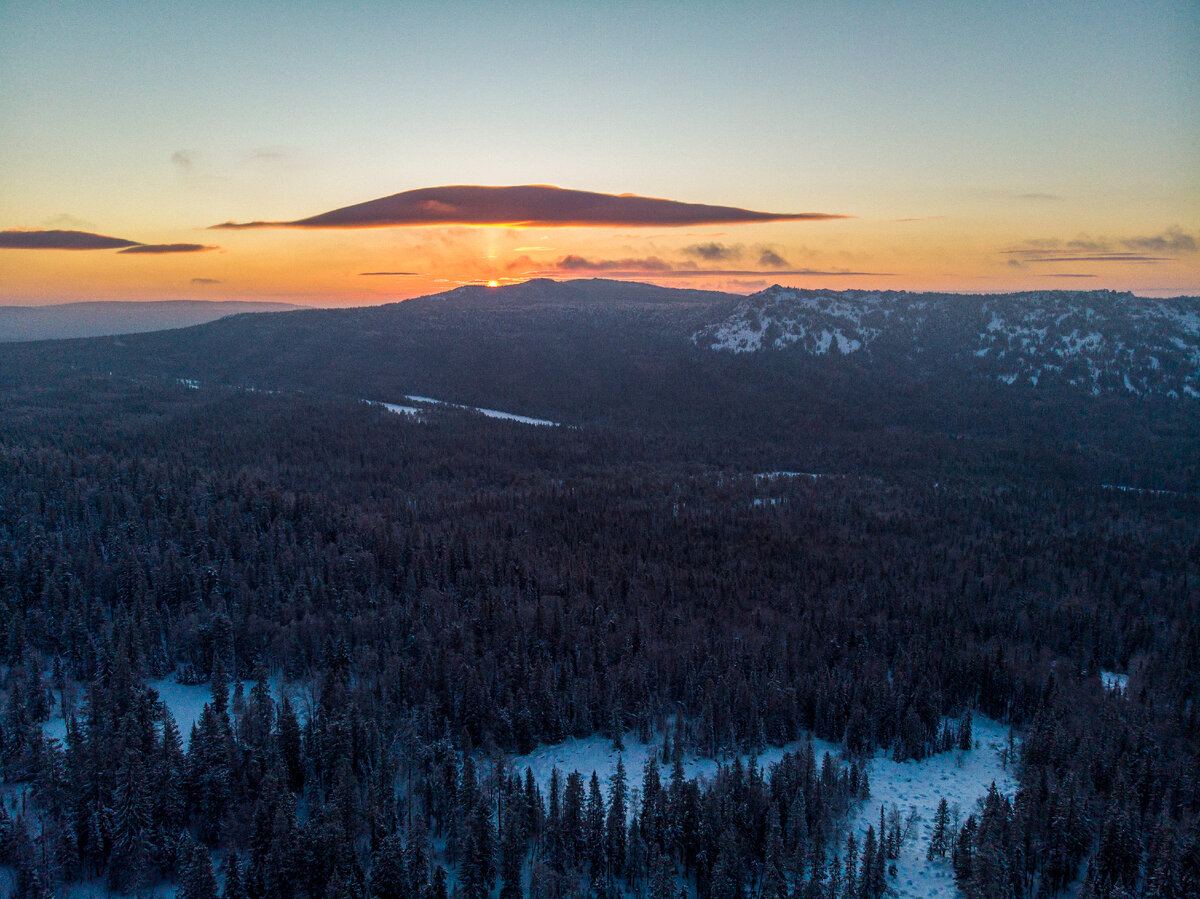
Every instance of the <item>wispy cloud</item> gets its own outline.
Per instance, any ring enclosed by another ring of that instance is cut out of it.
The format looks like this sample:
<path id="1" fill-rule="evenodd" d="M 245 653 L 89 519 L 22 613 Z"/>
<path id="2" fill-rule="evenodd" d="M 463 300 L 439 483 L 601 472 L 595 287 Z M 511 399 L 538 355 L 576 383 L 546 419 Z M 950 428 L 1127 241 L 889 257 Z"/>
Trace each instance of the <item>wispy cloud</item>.
<path id="1" fill-rule="evenodd" d="M 595 260 L 571 254 L 558 259 L 556 266 L 558 271 L 616 271 L 621 270 L 643 272 L 659 272 L 671 270 L 674 266 L 659 257 L 632 258 L 609 260 Z"/>
<path id="2" fill-rule="evenodd" d="M 245 161 L 249 163 L 260 163 L 273 164 L 287 161 L 291 155 L 288 151 L 282 149 L 268 148 L 264 148 L 253 151 L 245 157 Z"/>
<path id="3" fill-rule="evenodd" d="M 741 258 L 744 249 L 739 245 L 727 245 L 714 241 L 685 247 L 682 251 L 685 255 L 693 256 L 708 262 L 732 261 Z"/>
<path id="4" fill-rule="evenodd" d="M 170 156 L 170 161 L 177 170 L 182 173 L 190 173 L 193 169 L 195 165 L 195 158 L 192 152 L 184 150 L 177 150 Z"/>
<path id="5" fill-rule="evenodd" d="M 63 212 L 43 222 L 42 227 L 47 229 L 64 228 L 88 231 L 96 227 L 95 223 L 78 218 L 68 213 Z"/>
<path id="6" fill-rule="evenodd" d="M 559 259 L 554 267 L 525 271 L 524 275 L 548 276 L 592 274 L 623 278 L 636 277 L 658 278 L 788 276 L 830 276 L 863 275 L 887 276 L 892 273 L 878 272 L 860 272 L 841 269 L 722 269 L 700 268 L 694 263 L 686 262 L 681 265 L 674 265 L 658 257 L 633 259 L 597 260 L 569 254 Z"/>
<path id="7" fill-rule="evenodd" d="M 570 226 L 641 227 L 663 227 L 798 220 L 840 219 L 848 216 L 817 212 L 783 213 L 762 212 L 733 207 L 700 204 L 626 194 L 616 195 L 574 190 L 545 185 L 477 186 L 458 185 L 412 190 L 292 221 L 227 222 L 213 227 L 227 229 L 273 227 L 322 228 L 350 228 L 449 225 L 495 225 L 551 227 Z"/>
<path id="8" fill-rule="evenodd" d="M 398 271 L 375 271 L 373 272 L 362 272 L 358 275 L 370 277 L 377 276 L 417 276 L 421 273 L 414 272 Z"/>
<path id="9" fill-rule="evenodd" d="M 1098 262 L 1121 262 L 1154 264 L 1171 261 L 1170 257 L 1121 252 L 1111 253 L 1098 253 L 1067 255 L 1046 255 L 1042 252 L 1032 251 L 1007 250 L 1002 252 L 1010 256 L 1009 265 L 1020 266 L 1033 263 Z"/>
<path id="10" fill-rule="evenodd" d="M 1193 253 L 1197 251 L 1198 245 L 1196 237 L 1186 233 L 1178 226 L 1172 226 L 1160 234 L 1147 237 L 1138 237 L 1126 239 L 1121 243 L 1130 249 L 1148 252 L 1169 253 Z"/>
<path id="11" fill-rule="evenodd" d="M 191 279 L 191 284 L 201 286 L 223 283 L 218 279 L 203 277 L 196 277 Z"/>
<path id="12" fill-rule="evenodd" d="M 1170 261 L 1179 256 L 1195 253 L 1200 245 L 1194 235 L 1184 232 L 1177 224 L 1157 234 L 1116 238 L 1083 234 L 1071 240 L 1051 239 L 1030 239 L 1017 246 L 999 252 L 1008 258 L 1008 264 L 1015 267 L 1023 267 L 1029 264 L 1040 264 L 1074 262 L 1157 264 Z"/>
<path id="13" fill-rule="evenodd" d="M 769 248 L 763 248 L 760 254 L 758 263 L 760 267 L 778 269 L 786 268 L 790 263 L 775 251 Z"/>
<path id="14" fill-rule="evenodd" d="M 137 246 L 138 242 L 84 231 L 51 229 L 53 230 L 10 230 L 0 231 L 0 248 L 17 249 L 54 249 L 77 250 L 111 249 Z"/>
<path id="15" fill-rule="evenodd" d="M 190 243 L 174 243 L 172 244 L 138 244 L 119 251 L 122 254 L 164 254 L 204 252 L 219 249 L 215 246 Z"/>

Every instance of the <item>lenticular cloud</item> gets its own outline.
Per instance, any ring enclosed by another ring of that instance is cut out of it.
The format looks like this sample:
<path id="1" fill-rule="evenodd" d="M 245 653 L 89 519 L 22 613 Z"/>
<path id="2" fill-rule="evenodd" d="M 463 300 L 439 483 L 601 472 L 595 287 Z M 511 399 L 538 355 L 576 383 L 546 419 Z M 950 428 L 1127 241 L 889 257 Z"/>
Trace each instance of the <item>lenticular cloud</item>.
<path id="1" fill-rule="evenodd" d="M 451 186 L 427 188 L 408 191 L 292 221 L 227 222 L 212 227 L 226 229 L 271 227 L 342 228 L 466 225 L 501 225 L 547 227 L 580 226 L 663 227 L 796 220 L 821 220 L 842 218 L 846 216 L 818 212 L 784 213 L 761 212 L 733 207 L 688 203 L 628 194 L 616 195 L 574 190 L 542 185 L 513 186 Z"/>

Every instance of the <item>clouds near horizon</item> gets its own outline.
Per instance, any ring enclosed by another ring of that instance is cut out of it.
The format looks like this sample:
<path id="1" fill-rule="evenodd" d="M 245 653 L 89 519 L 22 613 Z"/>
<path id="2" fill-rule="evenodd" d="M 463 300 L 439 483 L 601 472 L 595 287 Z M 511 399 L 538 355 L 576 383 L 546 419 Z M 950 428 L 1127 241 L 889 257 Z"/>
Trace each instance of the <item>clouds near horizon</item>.
<path id="1" fill-rule="evenodd" d="M 722 269 L 702 268 L 690 261 L 674 264 L 657 256 L 619 259 L 591 259 L 574 254 L 564 256 L 557 260 L 554 267 L 525 271 L 525 275 L 542 276 L 591 274 L 625 278 L 635 277 L 664 278 L 699 277 L 808 276 L 869 275 L 887 277 L 892 273 L 882 272 L 864 272 L 834 269 L 781 269 L 776 267 L 755 269 Z M 786 260 L 769 250 L 763 250 L 764 259 L 769 255 L 786 266 Z"/>
<path id="2" fill-rule="evenodd" d="M 739 245 L 728 246 L 715 241 L 690 246 L 683 249 L 684 254 L 696 257 L 709 262 L 735 260 L 741 257 L 743 248 Z"/>
<path id="3" fill-rule="evenodd" d="M 1197 252 L 1200 246 L 1195 236 L 1174 225 L 1157 234 L 1112 239 L 1105 237 L 1094 237 L 1084 234 L 1070 240 L 1051 239 L 1030 239 L 1017 246 L 1000 251 L 1007 259 L 1010 266 L 1022 268 L 1027 265 L 1072 262 L 1118 262 L 1148 264 L 1164 263 Z"/>
<path id="4" fill-rule="evenodd" d="M 758 266 L 766 268 L 779 269 L 789 266 L 789 262 L 779 254 L 770 248 L 763 248 L 760 254 Z"/>

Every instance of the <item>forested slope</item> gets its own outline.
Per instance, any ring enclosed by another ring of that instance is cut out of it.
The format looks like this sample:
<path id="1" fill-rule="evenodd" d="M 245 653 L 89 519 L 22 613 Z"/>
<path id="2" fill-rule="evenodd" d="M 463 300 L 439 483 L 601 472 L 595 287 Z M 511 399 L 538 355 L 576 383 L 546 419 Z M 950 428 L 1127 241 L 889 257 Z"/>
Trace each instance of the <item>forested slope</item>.
<path id="1" fill-rule="evenodd" d="M 33 784 L 38 851 L 10 843 L 27 879 L 106 875 L 116 884 L 190 873 L 191 843 L 239 850 L 254 895 L 325 895 L 367 884 L 385 844 L 420 854 L 420 840 L 454 836 L 440 862 L 461 873 L 465 849 L 487 838 L 546 863 L 567 892 L 574 877 L 651 885 L 655 866 L 677 867 L 707 896 L 723 878 L 762 878 L 774 813 L 788 835 L 785 881 L 823 881 L 832 812 L 787 830 L 785 806 L 756 805 L 764 827 L 742 832 L 714 796 L 680 836 L 637 830 L 648 848 L 639 861 L 551 856 L 541 824 L 494 832 L 465 772 L 446 767 L 458 752 L 522 751 L 569 734 L 662 728 L 698 751 L 792 740 L 804 729 L 860 752 L 882 745 L 907 758 L 939 749 L 942 718 L 976 708 L 1026 729 L 1021 792 L 1012 808 L 999 798 L 969 839 L 964 883 L 1010 881 L 1026 893 L 1068 882 L 1101 841 L 1095 876 L 1136 888 L 1157 864 L 1184 878 L 1196 853 L 1197 498 L 1084 488 L 832 478 L 754 478 L 754 471 L 696 465 L 686 444 L 610 431 L 530 428 L 447 410 L 422 423 L 356 402 L 103 381 L 7 395 L 3 408 L 0 579 L 10 701 L 3 721 L 5 780 Z M 191 678 L 280 675 L 314 684 L 315 705 L 297 718 L 265 696 L 216 705 L 190 740 L 172 734 L 136 678 L 179 670 Z M 54 677 L 82 690 L 64 749 L 36 739 Z M 1101 667 L 1134 672 L 1125 697 L 1101 689 Z"/>
<path id="2" fill-rule="evenodd" d="M 731 313 L 727 297 L 641 293 L 602 306 L 535 284 L 523 305 L 486 311 L 480 291 L 391 309 L 240 317 L 172 334 L 0 347 L 0 624 L 4 701 L 0 719 L 0 857 L 25 897 L 99 877 L 122 891 L 172 881 L 188 896 L 248 896 L 579 895 L 876 897 L 886 888 L 899 836 L 887 820 L 861 845 L 839 831 L 847 810 L 869 790 L 869 752 L 918 759 L 970 741 L 962 726 L 973 710 L 1010 723 L 1021 735 L 1017 794 L 990 793 L 939 846 L 967 896 L 1049 896 L 1072 882 L 1089 897 L 1194 895 L 1200 882 L 1200 499 L 1196 491 L 1196 412 L 1190 400 L 1011 385 L 939 365 L 903 372 L 875 357 L 719 353 L 690 342 L 698 322 Z M 502 759 L 567 737 L 631 732 L 665 742 L 657 765 L 602 786 L 567 772 L 545 792 Z M 689 782 L 675 763 L 684 753 L 749 752 L 808 734 L 845 746 L 846 759 L 824 763 L 802 748 L 772 772 L 738 763 L 711 782 Z M 146 681 L 165 675 L 212 686 L 213 700 L 192 733 L 180 733 Z M 360 400 L 398 401 L 411 392 L 563 421 L 568 427 L 531 427 L 437 405 L 403 416 Z M 42 737 L 45 721 L 66 715 L 63 741 Z M 1104 688 L 1101 670 L 1129 674 L 1124 692 Z"/>

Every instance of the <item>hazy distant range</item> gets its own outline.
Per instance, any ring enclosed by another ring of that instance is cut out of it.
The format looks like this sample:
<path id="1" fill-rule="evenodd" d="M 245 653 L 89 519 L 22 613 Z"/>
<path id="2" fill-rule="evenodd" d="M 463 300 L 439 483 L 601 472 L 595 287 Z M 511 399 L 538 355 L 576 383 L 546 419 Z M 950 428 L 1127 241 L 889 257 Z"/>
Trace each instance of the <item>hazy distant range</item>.
<path id="1" fill-rule="evenodd" d="M 110 301 L 84 302 L 42 306 L 0 306 L 0 342 L 89 337 L 156 331 L 202 324 L 238 313 L 289 311 L 306 307 L 274 302 L 202 301 L 181 300 L 144 302 Z"/>

